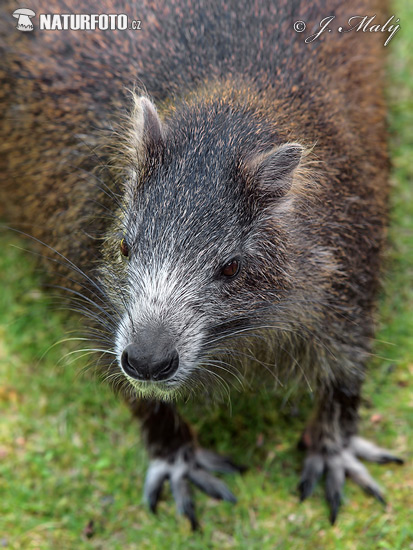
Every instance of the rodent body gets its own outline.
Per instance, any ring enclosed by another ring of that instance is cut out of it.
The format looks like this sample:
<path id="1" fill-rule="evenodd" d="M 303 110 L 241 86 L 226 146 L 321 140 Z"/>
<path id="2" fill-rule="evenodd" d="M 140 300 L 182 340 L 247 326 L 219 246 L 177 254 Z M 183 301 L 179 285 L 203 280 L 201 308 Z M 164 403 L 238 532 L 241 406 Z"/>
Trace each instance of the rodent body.
<path id="1" fill-rule="evenodd" d="M 380 36 L 326 34 L 308 45 L 291 26 L 298 19 L 315 29 L 323 16 L 332 15 L 344 22 L 362 7 L 357 2 L 328 2 L 306 2 L 188 2 L 179 0 L 157 7 L 151 2 L 124 5 L 122 11 L 142 20 L 142 31 L 78 33 L 16 33 L 6 31 L 8 14 L 4 11 L 1 21 L 3 36 L 7 34 L 0 98 L 5 108 L 2 123 L 0 203 L 12 224 L 41 240 L 78 266 L 71 278 L 87 273 L 82 286 L 103 289 L 101 299 L 115 335 L 112 345 L 118 356 L 118 373 L 142 395 L 156 402 L 135 402 L 131 408 L 142 418 L 149 449 L 155 460 L 179 454 L 184 446 L 193 445 L 193 437 L 171 405 L 157 403 L 203 384 L 210 386 L 214 366 L 211 354 L 235 357 L 239 338 L 245 336 L 256 357 L 277 373 L 281 368 L 315 382 L 321 402 L 305 438 L 317 463 L 306 462 L 301 488 L 306 497 L 319 464 L 332 469 L 328 456 L 363 447 L 355 434 L 359 391 L 373 331 L 372 318 L 387 217 L 388 163 L 382 82 L 383 46 Z M 146 484 L 147 498 L 155 507 L 160 467 L 158 461 Z M 159 429 L 159 414 L 163 419 L 173 416 L 177 432 L 166 440 Z M 381 2 L 366 2 L 365 11 L 384 17 Z M 119 6 L 108 1 L 98 4 L 101 13 L 117 13 Z M 330 501 L 333 521 L 337 512 L 339 488 L 335 487 Z M 46 13 L 63 13 L 65 4 L 49 1 Z M 139 86 L 132 109 L 129 88 Z M 373 493 L 380 494 L 375 482 L 363 480 Z M 84 5 L 76 3 L 69 12 L 81 12 Z M 201 450 L 193 446 L 192 465 Z M 370 456 L 384 457 L 372 446 Z M 191 511 L 181 509 L 196 525 Z M 341 471 L 349 473 L 344 458 Z"/>

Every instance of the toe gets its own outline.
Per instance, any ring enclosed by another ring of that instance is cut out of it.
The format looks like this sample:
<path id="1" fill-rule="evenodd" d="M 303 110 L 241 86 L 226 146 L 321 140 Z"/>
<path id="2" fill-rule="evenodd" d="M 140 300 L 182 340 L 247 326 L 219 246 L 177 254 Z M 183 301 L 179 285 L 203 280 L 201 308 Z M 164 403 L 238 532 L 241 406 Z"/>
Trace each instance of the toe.
<path id="1" fill-rule="evenodd" d="M 402 459 L 396 456 L 389 450 L 382 448 L 367 440 L 358 436 L 355 436 L 351 439 L 349 447 L 357 457 L 373 462 L 384 464 L 392 462 L 399 464 L 405 463 Z"/>
<path id="2" fill-rule="evenodd" d="M 365 490 L 365 492 L 373 496 L 378 500 L 383 503 L 385 502 L 380 486 L 376 482 L 369 473 L 366 467 L 349 451 L 344 451 L 342 455 L 346 473 L 350 476 L 352 480 Z"/>
<path id="3" fill-rule="evenodd" d="M 313 491 L 315 486 L 322 474 L 324 470 L 324 461 L 321 455 L 317 454 L 310 454 L 305 461 L 303 470 L 301 478 L 299 483 L 298 488 L 300 495 L 301 502 L 311 495 Z"/>
<path id="4" fill-rule="evenodd" d="M 198 466 L 210 472 L 225 473 L 243 473 L 247 468 L 241 465 L 237 465 L 229 458 L 218 454 L 203 448 L 197 448 L 195 452 L 195 459 Z"/>
<path id="5" fill-rule="evenodd" d="M 163 485 L 168 476 L 168 470 L 165 461 L 161 460 L 153 460 L 151 463 L 146 476 L 144 488 L 144 498 L 152 512 L 156 513 L 157 506 L 162 490 Z"/>
<path id="6" fill-rule="evenodd" d="M 205 493 L 214 498 L 221 500 L 225 500 L 236 504 L 236 498 L 226 485 L 226 484 L 200 468 L 193 468 L 188 473 L 188 477 L 192 483 Z"/>
<path id="7" fill-rule="evenodd" d="M 190 522 L 192 530 L 197 530 L 199 526 L 195 511 L 195 506 L 190 487 L 188 482 L 183 476 L 171 476 L 171 487 L 173 496 L 179 513 L 187 517 Z"/>

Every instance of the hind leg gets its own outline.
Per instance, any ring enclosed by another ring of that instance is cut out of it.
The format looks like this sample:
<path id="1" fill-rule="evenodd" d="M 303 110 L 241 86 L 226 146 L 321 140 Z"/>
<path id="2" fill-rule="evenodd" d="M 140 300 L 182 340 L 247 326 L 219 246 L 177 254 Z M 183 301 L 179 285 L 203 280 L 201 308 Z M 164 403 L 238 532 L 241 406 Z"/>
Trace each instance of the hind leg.
<path id="1" fill-rule="evenodd" d="M 305 448 L 307 453 L 299 485 L 301 501 L 310 496 L 319 478 L 325 473 L 325 493 L 330 509 L 330 520 L 334 524 L 341 503 L 345 477 L 348 476 L 368 493 L 376 497 L 379 501 L 384 502 L 382 490 L 359 459 L 382 463 L 394 462 L 402 465 L 402 460 L 386 449 L 381 448 L 357 435 L 358 411 L 360 396 L 360 386 L 348 388 L 343 386 L 327 388 L 320 394 L 315 412 L 304 433 L 300 443 L 301 447 Z"/>
<path id="2" fill-rule="evenodd" d="M 236 498 L 224 483 L 219 479 L 213 476 L 211 472 L 227 473 L 240 472 L 244 469 L 237 466 L 229 459 L 202 448 L 198 446 L 195 435 L 189 426 L 178 413 L 172 404 L 156 401 L 132 400 L 129 405 L 133 413 L 141 422 L 143 434 L 150 459 L 149 468 L 146 477 L 144 488 L 144 497 L 151 510 L 155 513 L 164 483 L 169 480 L 178 512 L 184 515 L 189 519 L 192 529 L 196 529 L 199 525 L 195 513 L 195 507 L 190 482 L 211 497 L 236 503 Z"/>

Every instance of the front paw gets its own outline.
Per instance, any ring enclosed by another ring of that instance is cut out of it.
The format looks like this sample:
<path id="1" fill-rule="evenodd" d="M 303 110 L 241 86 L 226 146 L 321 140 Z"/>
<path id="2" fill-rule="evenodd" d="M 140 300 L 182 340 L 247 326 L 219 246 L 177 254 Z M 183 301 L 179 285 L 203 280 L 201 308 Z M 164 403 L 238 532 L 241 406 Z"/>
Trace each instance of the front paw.
<path id="1" fill-rule="evenodd" d="M 196 447 L 192 443 L 183 446 L 166 458 L 153 458 L 150 462 L 144 486 L 144 497 L 152 512 L 156 513 L 156 509 L 165 480 L 169 479 L 174 499 L 179 513 L 186 516 L 190 521 L 192 530 L 196 530 L 199 526 L 195 511 L 195 506 L 190 483 L 191 482 L 199 489 L 215 499 L 224 500 L 235 503 L 236 498 L 223 481 L 213 476 L 210 472 L 229 473 L 242 472 L 245 468 L 236 465 L 229 459 L 202 448 Z"/>
<path id="2" fill-rule="evenodd" d="M 330 449 L 329 453 L 312 449 L 308 450 L 299 485 L 300 499 L 302 501 L 311 495 L 317 482 L 324 472 L 325 476 L 325 492 L 330 511 L 331 524 L 335 523 L 341 502 L 343 489 L 346 475 L 348 476 L 368 493 L 376 498 L 381 502 L 385 503 L 382 490 L 359 459 L 360 458 L 382 464 L 390 462 L 402 464 L 403 460 L 395 456 L 390 452 L 377 446 L 370 442 L 357 436 L 353 436 L 347 446 L 339 447 L 334 451 Z"/>

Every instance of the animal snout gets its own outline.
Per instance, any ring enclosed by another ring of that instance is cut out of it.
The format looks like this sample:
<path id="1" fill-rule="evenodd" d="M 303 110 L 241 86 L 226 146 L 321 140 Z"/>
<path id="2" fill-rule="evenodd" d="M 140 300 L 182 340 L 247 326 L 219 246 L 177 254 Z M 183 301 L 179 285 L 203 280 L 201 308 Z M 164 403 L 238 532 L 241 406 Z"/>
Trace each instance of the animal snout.
<path id="1" fill-rule="evenodd" d="M 162 381 L 167 380 L 173 376 L 178 369 L 179 361 L 179 355 L 176 349 L 168 351 L 163 350 L 161 353 L 155 349 L 148 349 L 143 346 L 139 346 L 135 344 L 130 344 L 125 347 L 121 357 L 121 367 L 127 375 L 137 380 L 148 381 Z"/>

